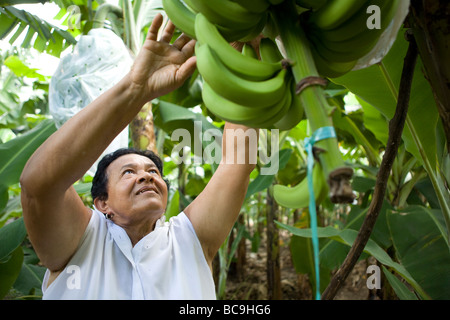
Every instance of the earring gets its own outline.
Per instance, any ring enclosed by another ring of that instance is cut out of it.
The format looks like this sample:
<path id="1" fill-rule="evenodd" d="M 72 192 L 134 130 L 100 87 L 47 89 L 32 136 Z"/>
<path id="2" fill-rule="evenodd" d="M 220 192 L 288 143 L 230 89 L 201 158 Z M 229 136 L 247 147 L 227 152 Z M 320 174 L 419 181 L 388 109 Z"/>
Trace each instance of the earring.
<path id="1" fill-rule="evenodd" d="M 111 220 L 114 215 L 113 214 L 109 214 L 107 213 L 106 212 L 105 217 L 107 220 Z"/>

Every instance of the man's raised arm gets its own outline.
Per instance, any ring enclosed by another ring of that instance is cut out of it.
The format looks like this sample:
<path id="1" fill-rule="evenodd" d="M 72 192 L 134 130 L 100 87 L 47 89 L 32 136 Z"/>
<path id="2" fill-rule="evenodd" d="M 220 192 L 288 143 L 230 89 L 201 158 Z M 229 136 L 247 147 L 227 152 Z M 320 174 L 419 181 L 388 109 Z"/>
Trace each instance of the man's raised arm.
<path id="1" fill-rule="evenodd" d="M 218 250 L 228 235 L 236 220 L 239 214 L 245 198 L 249 181 L 249 177 L 256 165 L 257 149 L 259 134 L 259 129 L 249 128 L 245 126 L 230 123 L 226 123 L 223 134 L 222 143 L 222 160 L 213 176 L 203 191 L 184 211 L 193 225 L 202 246 L 207 262 L 211 265 L 213 259 Z"/>
<path id="2" fill-rule="evenodd" d="M 170 45 L 174 29 L 173 24 L 169 23 L 162 35 L 161 39 L 157 42 L 157 35 L 163 20 L 161 15 L 157 15 L 154 19 L 144 44 L 130 72 L 116 85 L 98 98 L 69 120 L 40 147 L 29 160 L 22 173 L 21 178 L 23 215 L 30 238 L 37 253 L 43 263 L 52 271 L 57 271 L 62 269 L 76 250 L 90 217 L 90 210 L 85 207 L 72 186 L 74 182 L 81 178 L 109 144 L 131 121 L 145 103 L 178 88 L 195 70 L 194 42 L 183 35 Z"/>

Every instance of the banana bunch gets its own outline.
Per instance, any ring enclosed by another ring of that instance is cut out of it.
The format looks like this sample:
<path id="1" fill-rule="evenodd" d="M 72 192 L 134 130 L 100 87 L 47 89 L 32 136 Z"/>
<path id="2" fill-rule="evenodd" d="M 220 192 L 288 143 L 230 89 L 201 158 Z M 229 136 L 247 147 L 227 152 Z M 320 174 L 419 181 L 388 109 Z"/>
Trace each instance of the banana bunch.
<path id="1" fill-rule="evenodd" d="M 209 21 L 202 13 L 198 13 L 195 20 L 195 31 L 197 38 L 196 48 L 197 64 L 198 70 L 204 80 L 202 94 L 204 104 L 214 114 L 220 118 L 227 121 L 244 124 L 250 127 L 289 129 L 297 124 L 303 116 L 303 108 L 295 92 L 295 85 L 291 74 L 275 42 L 268 38 L 262 39 L 259 48 L 260 61 L 258 57 L 258 53 L 250 44 L 244 44 L 242 53 L 233 48 L 221 34 L 215 24 Z"/>
<path id="2" fill-rule="evenodd" d="M 292 187 L 278 184 L 274 185 L 273 191 L 273 195 L 277 203 L 287 208 L 295 209 L 300 208 L 305 208 L 309 206 L 309 191 L 307 177 L 306 177 L 296 185 Z M 321 203 L 328 193 L 329 188 L 324 178 L 323 171 L 320 163 L 316 162 L 313 169 L 313 188 L 316 204 Z"/>
<path id="3" fill-rule="evenodd" d="M 210 21 L 217 26 L 220 32 L 228 42 L 237 41 L 249 41 L 259 35 L 265 26 L 269 15 L 268 8 L 276 0 L 212 0 L 162 0 L 163 7 L 168 16 L 177 27 L 192 38 L 196 38 L 194 24 L 195 17 L 197 13 L 202 13 Z"/>
<path id="4" fill-rule="evenodd" d="M 309 11 L 302 15 L 304 28 L 308 30 L 306 34 L 309 40 L 317 69 L 322 76 L 334 78 L 342 75 L 353 69 L 359 59 L 368 54 L 377 43 L 381 35 L 389 25 L 393 19 L 398 9 L 400 0 L 328 0 L 326 3 L 321 5 L 318 9 Z M 371 14 L 367 11 L 372 4 L 380 8 L 380 28 L 368 29 L 367 22 Z M 297 3 L 302 2 L 308 3 L 308 0 L 297 0 Z"/>

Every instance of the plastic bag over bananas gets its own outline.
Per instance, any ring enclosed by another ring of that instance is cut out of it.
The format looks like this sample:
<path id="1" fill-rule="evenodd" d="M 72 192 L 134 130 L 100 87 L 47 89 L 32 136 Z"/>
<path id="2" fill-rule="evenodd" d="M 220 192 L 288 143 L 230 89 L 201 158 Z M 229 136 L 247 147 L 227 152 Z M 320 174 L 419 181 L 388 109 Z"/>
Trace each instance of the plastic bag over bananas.
<path id="1" fill-rule="evenodd" d="M 61 59 L 51 81 L 49 89 L 49 108 L 58 128 L 70 118 L 80 111 L 103 92 L 110 88 L 127 73 L 133 61 L 127 48 L 120 37 L 110 30 L 101 28 L 95 28 L 90 30 L 88 34 L 81 36 L 72 53 L 65 56 Z M 117 149 L 128 145 L 128 130 L 126 127 L 110 144 L 102 154 L 104 155 Z M 90 175 L 95 175 L 97 164 L 101 157 L 87 170 Z"/>

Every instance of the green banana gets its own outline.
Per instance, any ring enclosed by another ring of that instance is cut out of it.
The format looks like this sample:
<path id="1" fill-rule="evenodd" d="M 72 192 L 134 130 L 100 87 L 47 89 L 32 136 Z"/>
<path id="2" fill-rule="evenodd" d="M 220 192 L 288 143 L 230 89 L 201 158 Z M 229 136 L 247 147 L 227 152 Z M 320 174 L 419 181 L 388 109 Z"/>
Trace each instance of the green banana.
<path id="1" fill-rule="evenodd" d="M 258 59 L 258 54 L 256 50 L 255 50 L 253 46 L 248 43 L 244 43 L 242 50 L 242 54 L 245 56 L 246 56 L 250 57 L 254 59 Z"/>
<path id="2" fill-rule="evenodd" d="M 266 61 L 272 63 L 282 61 L 283 57 L 275 41 L 270 38 L 262 38 L 260 42 L 259 48 L 260 52 L 261 59 L 262 61 Z"/>
<path id="3" fill-rule="evenodd" d="M 199 10 L 195 5 L 192 0 L 183 0 L 183 1 L 187 6 L 189 8 L 195 13 L 198 13 L 199 11 Z"/>
<path id="4" fill-rule="evenodd" d="M 281 119 L 277 121 L 273 124 L 273 128 L 285 131 L 289 130 L 293 128 L 303 119 L 304 113 L 304 109 L 300 99 L 296 93 L 296 86 L 295 81 L 292 81 L 289 94 L 291 95 L 291 104 L 288 110 Z"/>
<path id="5" fill-rule="evenodd" d="M 262 32 L 262 34 L 266 37 L 270 37 L 268 38 L 275 39 L 278 35 L 279 34 L 277 28 L 277 27 L 274 21 L 272 13 L 269 10 L 268 15 L 268 17 L 266 23 L 266 24 Z"/>
<path id="6" fill-rule="evenodd" d="M 235 2 L 239 4 L 251 12 L 257 13 L 261 13 L 266 11 L 270 4 L 267 0 L 232 0 Z"/>
<path id="7" fill-rule="evenodd" d="M 280 100 L 286 90 L 285 78 L 287 70 L 283 68 L 274 76 L 262 81 L 251 81 L 240 77 L 228 69 L 221 60 L 209 46 L 208 44 L 202 44 L 197 42 L 196 46 L 197 64 L 198 69 L 204 80 L 217 92 L 225 98 L 243 105 L 263 108 L 274 104 Z M 237 51 L 240 56 L 248 58 Z"/>
<path id="8" fill-rule="evenodd" d="M 333 29 L 327 30 L 319 30 L 317 34 L 320 39 L 331 41 L 342 41 L 350 39 L 356 36 L 361 33 L 365 33 L 367 30 L 367 21 L 368 17 L 367 10 L 367 6 L 363 6 L 353 17 L 342 24 Z M 392 6 L 396 6 L 397 0 L 372 0 L 370 4 L 378 6 L 380 8 L 382 16 L 382 20 L 385 20 L 383 16 L 390 11 Z M 382 27 L 384 29 L 383 24 Z"/>
<path id="9" fill-rule="evenodd" d="M 352 61 L 348 62 L 341 62 L 329 61 L 323 58 L 313 45 L 311 47 L 311 51 L 314 58 L 315 65 L 319 74 L 324 77 L 332 78 L 336 78 L 341 76 L 347 73 L 353 69 L 357 62 L 357 60 Z"/>
<path id="10" fill-rule="evenodd" d="M 381 28 L 372 30 L 367 29 L 354 37 L 343 41 L 330 41 L 323 38 L 318 35 L 310 33 L 309 38 L 314 44 L 321 56 L 330 61 L 339 62 L 347 62 L 360 59 L 372 50 L 372 49 L 378 42 L 379 38 L 386 28 L 391 22 L 396 13 L 398 2 L 402 0 L 392 0 L 389 5 L 384 7 L 385 11 L 381 14 Z"/>
<path id="11" fill-rule="evenodd" d="M 345 41 L 341 43 L 327 42 L 326 43 L 315 37 L 310 36 L 310 38 L 319 53 L 325 60 L 335 62 L 349 62 L 357 60 L 361 58 L 369 52 L 375 46 L 378 41 L 380 33 L 380 30 L 373 30 L 369 32 L 375 32 L 371 35 L 367 34 L 362 34 L 355 38 Z M 345 46 L 345 43 L 348 43 L 348 46 Z"/>
<path id="12" fill-rule="evenodd" d="M 363 29 L 364 31 L 350 38 L 341 41 L 333 39 L 329 40 L 324 39 L 324 44 L 329 45 L 328 47 L 333 50 L 340 52 L 345 52 L 349 51 L 349 46 L 356 46 L 357 49 L 365 47 L 371 43 L 371 41 L 365 39 L 372 39 L 378 41 L 379 37 L 391 23 L 397 12 L 398 7 L 401 0 L 390 0 L 388 4 L 382 8 L 380 13 L 381 17 L 380 25 L 380 29 L 369 30 L 365 24 Z M 354 27 L 362 27 L 354 25 Z"/>
<path id="13" fill-rule="evenodd" d="M 228 42 L 240 41 L 242 39 L 248 36 L 256 27 L 247 29 L 237 29 L 229 28 L 217 25 L 216 27 L 222 37 Z"/>
<path id="14" fill-rule="evenodd" d="M 256 121 L 261 114 L 254 109 L 246 107 L 236 103 L 224 98 L 215 92 L 207 82 L 203 82 L 202 96 L 203 102 L 210 112 L 222 119 L 226 121 L 242 124 Z"/>
<path id="15" fill-rule="evenodd" d="M 318 10 L 319 9 L 326 4 L 328 0 L 295 0 L 295 3 L 299 6 L 303 8 L 310 9 L 314 11 Z"/>
<path id="16" fill-rule="evenodd" d="M 163 8 L 169 18 L 174 24 L 177 28 L 190 37 L 195 39 L 195 13 L 188 8 L 179 0 L 162 0 Z"/>
<path id="17" fill-rule="evenodd" d="M 267 21 L 269 14 L 267 13 L 263 13 L 261 17 L 261 20 L 253 27 L 247 30 L 244 31 L 246 31 L 245 35 L 238 38 L 239 41 L 244 42 L 252 41 L 255 38 L 259 36 L 262 32 L 267 22 Z M 225 37 L 227 40 L 231 42 L 232 41 Z"/>
<path id="18" fill-rule="evenodd" d="M 294 79 L 289 79 L 287 84 L 285 93 L 280 101 L 274 105 L 270 107 L 270 109 L 265 115 L 261 117 L 260 121 L 256 122 L 254 127 L 263 128 L 273 128 L 275 123 L 282 119 L 289 110 L 292 102 L 292 96 L 289 91 L 289 88 L 293 80 Z"/>
<path id="19" fill-rule="evenodd" d="M 231 42 L 236 41 L 244 42 L 251 41 L 261 33 L 265 26 L 267 21 L 268 13 L 263 13 L 261 17 L 260 21 L 255 25 L 246 29 L 242 29 L 230 28 L 219 25 L 215 25 L 220 33 L 227 42 Z"/>
<path id="20" fill-rule="evenodd" d="M 244 78 L 250 80 L 262 80 L 270 78 L 282 69 L 282 62 L 272 63 L 265 62 L 243 55 L 232 47 L 222 36 L 215 25 L 208 21 L 208 20 L 202 13 L 198 13 L 195 20 L 195 31 L 198 44 L 207 43 L 229 69 Z"/>
<path id="21" fill-rule="evenodd" d="M 318 28 L 327 30 L 328 29 L 332 29 L 342 24 L 354 15 L 359 9 L 370 1 L 362 0 L 330 0 L 318 10 L 314 12 L 310 15 L 309 23 L 313 24 Z"/>
<path id="22" fill-rule="evenodd" d="M 261 128 L 267 128 L 271 126 L 273 122 L 282 117 L 286 111 L 286 106 L 290 104 L 290 99 L 289 95 L 284 95 L 280 101 L 273 105 L 265 108 L 253 108 L 247 107 L 226 99 L 213 90 L 211 86 L 205 81 L 203 85 L 202 95 L 203 101 L 208 110 L 220 118 L 227 121 L 235 123 L 244 124 L 250 127 Z"/>
<path id="23" fill-rule="evenodd" d="M 260 20 L 261 14 L 251 12 L 240 5 L 238 3 L 227 0 L 191 0 L 192 4 L 213 23 L 227 28 L 236 29 L 247 29 L 256 25 Z"/>
<path id="24" fill-rule="evenodd" d="M 273 191 L 273 195 L 277 203 L 285 207 L 295 209 L 300 208 L 304 208 L 309 206 L 309 197 L 310 193 L 309 191 L 307 177 L 305 177 L 302 181 L 293 187 L 290 187 L 278 184 L 274 186 Z M 323 171 L 321 165 L 317 162 L 316 162 L 313 169 L 313 187 L 316 203 L 320 203 L 323 195 L 325 190 L 328 188 L 323 175 Z"/>

